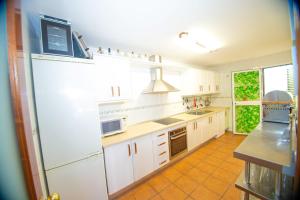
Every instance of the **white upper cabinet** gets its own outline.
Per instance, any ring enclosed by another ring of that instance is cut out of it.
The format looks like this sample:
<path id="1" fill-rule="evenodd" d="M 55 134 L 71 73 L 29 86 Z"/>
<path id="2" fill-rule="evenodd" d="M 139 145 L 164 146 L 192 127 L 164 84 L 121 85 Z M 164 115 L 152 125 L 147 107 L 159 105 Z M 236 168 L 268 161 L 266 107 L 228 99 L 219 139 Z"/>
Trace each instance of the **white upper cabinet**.
<path id="1" fill-rule="evenodd" d="M 197 95 L 214 93 L 219 92 L 220 88 L 219 83 L 219 78 L 220 80 L 218 73 L 216 73 L 212 71 L 196 69 L 189 69 L 184 73 L 183 74 L 183 95 Z"/>
<path id="2" fill-rule="evenodd" d="M 98 55 L 94 57 L 95 63 L 98 68 L 98 84 L 99 92 L 97 95 L 97 100 L 101 102 L 102 101 L 106 102 L 107 101 L 111 101 L 126 100 L 131 97 L 131 84 L 130 77 L 131 79 L 130 67 L 130 63 L 127 59 L 105 56 Z"/>
<path id="3" fill-rule="evenodd" d="M 183 95 L 189 95 L 196 94 L 200 92 L 199 83 L 199 70 L 193 69 L 187 69 L 183 74 L 183 86 L 182 91 L 183 89 Z"/>
<path id="4" fill-rule="evenodd" d="M 221 91 L 221 84 L 220 86 L 221 80 L 220 81 L 221 78 L 220 73 L 216 72 L 214 74 L 214 80 L 215 82 L 214 89 L 216 93 L 220 93 Z"/>

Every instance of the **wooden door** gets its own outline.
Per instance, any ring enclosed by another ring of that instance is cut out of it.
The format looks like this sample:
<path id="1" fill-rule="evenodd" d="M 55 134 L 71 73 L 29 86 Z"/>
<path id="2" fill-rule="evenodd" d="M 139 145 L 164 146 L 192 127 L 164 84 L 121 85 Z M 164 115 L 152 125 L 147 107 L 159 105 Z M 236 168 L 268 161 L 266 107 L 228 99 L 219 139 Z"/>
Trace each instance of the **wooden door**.
<path id="1" fill-rule="evenodd" d="M 30 55 L 28 44 L 23 42 L 31 39 L 29 38 L 22 38 L 22 28 L 28 28 L 22 25 L 23 22 L 21 13 L 26 11 L 21 11 L 21 0 L 6 0 L 7 35 L 8 49 L 8 60 L 10 84 L 11 98 L 14 114 L 15 127 L 19 148 L 24 177 L 29 199 L 37 199 L 44 198 L 42 192 L 40 179 L 38 169 L 34 146 L 32 132 L 28 102 L 28 88 L 26 88 L 26 82 L 25 69 L 30 67 L 28 65 L 29 61 L 29 57 L 24 55 Z"/>

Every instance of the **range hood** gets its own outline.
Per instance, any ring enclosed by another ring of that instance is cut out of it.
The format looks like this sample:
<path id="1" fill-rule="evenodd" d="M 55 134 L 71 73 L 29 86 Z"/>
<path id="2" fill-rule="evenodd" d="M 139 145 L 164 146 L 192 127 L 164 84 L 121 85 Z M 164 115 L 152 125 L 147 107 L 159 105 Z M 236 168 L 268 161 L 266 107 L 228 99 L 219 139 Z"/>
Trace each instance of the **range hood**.
<path id="1" fill-rule="evenodd" d="M 151 71 L 151 81 L 150 83 L 144 91 L 145 94 L 154 93 L 161 93 L 174 92 L 179 91 L 179 90 L 163 80 L 163 78 L 162 67 L 155 67 L 150 69 Z"/>

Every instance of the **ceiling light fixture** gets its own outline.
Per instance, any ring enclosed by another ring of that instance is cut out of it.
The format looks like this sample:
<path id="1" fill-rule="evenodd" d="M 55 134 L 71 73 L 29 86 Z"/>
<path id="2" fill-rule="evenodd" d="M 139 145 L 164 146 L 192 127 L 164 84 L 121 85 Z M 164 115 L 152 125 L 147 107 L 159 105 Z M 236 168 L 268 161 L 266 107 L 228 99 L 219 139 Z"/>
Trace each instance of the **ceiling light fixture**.
<path id="1" fill-rule="evenodd" d="M 197 46 L 199 48 L 200 46 L 201 51 L 208 52 L 212 52 L 219 48 L 218 46 L 220 45 L 216 45 L 214 41 L 212 41 L 211 37 L 209 38 L 207 38 L 207 35 L 204 39 L 203 37 L 202 40 L 204 42 L 201 42 L 197 39 L 196 39 L 194 35 L 189 34 L 189 32 L 183 32 L 179 33 L 179 38 L 185 41 L 186 44 L 189 44 L 189 46 Z"/>

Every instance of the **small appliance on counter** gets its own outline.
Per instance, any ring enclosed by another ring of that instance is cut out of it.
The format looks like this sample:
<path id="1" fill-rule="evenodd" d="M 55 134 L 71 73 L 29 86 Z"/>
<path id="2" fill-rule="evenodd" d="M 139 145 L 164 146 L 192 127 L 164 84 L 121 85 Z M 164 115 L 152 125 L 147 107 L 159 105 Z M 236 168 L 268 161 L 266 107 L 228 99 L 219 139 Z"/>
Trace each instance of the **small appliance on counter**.
<path id="1" fill-rule="evenodd" d="M 288 93 L 284 91 L 275 90 L 266 94 L 263 98 L 262 104 L 263 106 L 263 121 L 266 122 L 289 123 L 289 114 L 291 113 L 293 100 L 291 95 Z"/>
<path id="2" fill-rule="evenodd" d="M 101 117 L 100 120 L 100 126 L 102 138 L 103 137 L 114 135 L 116 134 L 125 132 L 127 128 L 126 122 L 127 120 L 127 116 L 123 115 L 112 115 L 110 116 Z"/>

